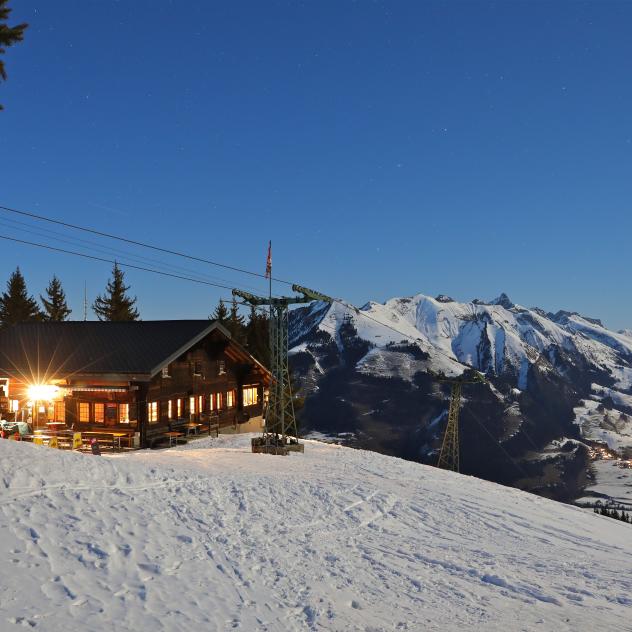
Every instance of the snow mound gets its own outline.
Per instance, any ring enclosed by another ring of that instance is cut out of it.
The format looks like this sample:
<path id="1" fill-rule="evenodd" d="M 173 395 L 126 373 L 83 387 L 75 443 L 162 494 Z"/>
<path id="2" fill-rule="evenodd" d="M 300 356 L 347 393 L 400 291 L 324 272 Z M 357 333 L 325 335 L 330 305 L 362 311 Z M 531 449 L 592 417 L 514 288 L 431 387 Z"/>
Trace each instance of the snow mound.
<path id="1" fill-rule="evenodd" d="M 0 441 L 0 466 L 2 473 L 0 548 L 4 562 L 0 616 L 1 631 L 29 627 L 49 632 L 75 630 L 324 630 L 564 630 L 629 629 L 632 600 L 632 533 L 630 525 L 508 488 L 374 453 L 306 440 L 305 454 L 279 458 L 249 453 L 249 435 L 197 440 L 179 449 L 139 452 L 105 458 L 61 452 L 28 444 Z"/>

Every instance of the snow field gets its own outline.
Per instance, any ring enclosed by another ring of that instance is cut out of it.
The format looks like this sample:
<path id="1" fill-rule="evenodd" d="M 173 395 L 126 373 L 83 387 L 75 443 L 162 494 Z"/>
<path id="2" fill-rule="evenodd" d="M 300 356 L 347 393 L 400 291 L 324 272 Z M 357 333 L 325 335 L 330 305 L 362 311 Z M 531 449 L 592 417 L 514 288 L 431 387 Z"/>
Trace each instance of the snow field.
<path id="1" fill-rule="evenodd" d="M 177 449 L 139 452 L 104 458 L 60 452 L 42 447 L 0 440 L 2 556 L 5 561 L 0 602 L 0 629 L 79 630 L 360 630 L 366 632 L 388 630 L 632 630 L 632 532 L 629 525 L 491 483 L 372 453 L 306 440 L 305 454 L 276 457 L 249 453 L 249 434 L 212 439 L 204 438 Z"/>

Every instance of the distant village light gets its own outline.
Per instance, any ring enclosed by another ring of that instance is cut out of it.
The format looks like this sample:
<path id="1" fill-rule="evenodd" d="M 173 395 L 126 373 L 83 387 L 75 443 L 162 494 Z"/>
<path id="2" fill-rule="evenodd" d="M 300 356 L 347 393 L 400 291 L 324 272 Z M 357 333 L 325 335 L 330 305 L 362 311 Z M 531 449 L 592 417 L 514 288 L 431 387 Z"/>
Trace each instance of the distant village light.
<path id="1" fill-rule="evenodd" d="M 59 394 L 59 387 L 47 384 L 33 384 L 28 387 L 28 396 L 30 400 L 37 401 L 51 401 Z"/>

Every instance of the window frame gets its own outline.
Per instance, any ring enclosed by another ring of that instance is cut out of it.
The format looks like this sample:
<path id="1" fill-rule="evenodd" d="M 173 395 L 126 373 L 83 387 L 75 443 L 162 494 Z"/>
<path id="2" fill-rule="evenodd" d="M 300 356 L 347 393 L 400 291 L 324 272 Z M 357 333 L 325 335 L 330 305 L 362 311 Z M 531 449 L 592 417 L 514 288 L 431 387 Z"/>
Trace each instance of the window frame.
<path id="1" fill-rule="evenodd" d="M 117 416 L 117 423 L 122 424 L 130 424 L 130 418 L 129 414 L 130 410 L 130 406 L 128 402 L 120 402 L 116 405 L 118 405 Z M 123 410 L 127 411 L 125 415 L 123 415 Z"/>
<path id="2" fill-rule="evenodd" d="M 148 423 L 158 423 L 159 419 L 158 401 L 151 401 L 147 403 L 147 419 Z"/>
<path id="3" fill-rule="evenodd" d="M 80 401 L 78 404 L 78 419 L 80 423 L 90 423 L 91 419 L 91 407 L 90 402 Z M 84 419 L 83 410 L 88 411 Z"/>
<path id="4" fill-rule="evenodd" d="M 256 406 L 259 402 L 259 390 L 257 385 L 246 385 L 242 387 L 242 399 L 244 407 L 249 406 Z"/>
<path id="5" fill-rule="evenodd" d="M 54 421 L 59 422 L 66 422 L 66 407 L 65 400 L 56 400 L 53 405 L 54 411 Z"/>
<path id="6" fill-rule="evenodd" d="M 94 423 L 105 424 L 105 402 L 93 402 L 93 419 Z M 98 414 L 102 418 L 98 419 Z M 100 410 L 100 413 L 96 412 Z"/>

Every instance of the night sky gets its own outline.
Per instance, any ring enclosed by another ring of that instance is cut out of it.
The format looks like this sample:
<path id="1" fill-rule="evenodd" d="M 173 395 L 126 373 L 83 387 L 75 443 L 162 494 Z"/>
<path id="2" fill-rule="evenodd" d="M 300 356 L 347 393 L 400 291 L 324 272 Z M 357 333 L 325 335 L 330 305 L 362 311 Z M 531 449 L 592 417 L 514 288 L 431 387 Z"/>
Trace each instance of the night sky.
<path id="1" fill-rule="evenodd" d="M 263 273 L 268 239 L 272 239 L 274 274 L 359 304 L 401 295 L 445 293 L 459 300 L 490 299 L 504 291 L 517 303 L 551 310 L 568 309 L 601 318 L 611 328 L 632 327 L 631 263 L 632 186 L 632 2 L 275 2 L 123 0 L 13 0 L 11 22 L 30 22 L 24 41 L 4 55 L 9 77 L 0 90 L 0 205 L 28 210 Z M 110 266 L 0 241 L 0 285 L 19 263 L 33 295 L 41 293 L 53 271 L 62 279 L 76 318 L 81 318 L 84 282 L 91 302 L 109 277 Z M 225 291 L 131 270 L 127 274 L 143 318 L 205 318 Z M 13 223 L 25 220 L 0 212 L 0 233 L 129 261 L 130 247 L 54 228 Z M 225 284 L 265 291 L 266 281 L 133 249 L 171 271 L 175 265 Z"/>

